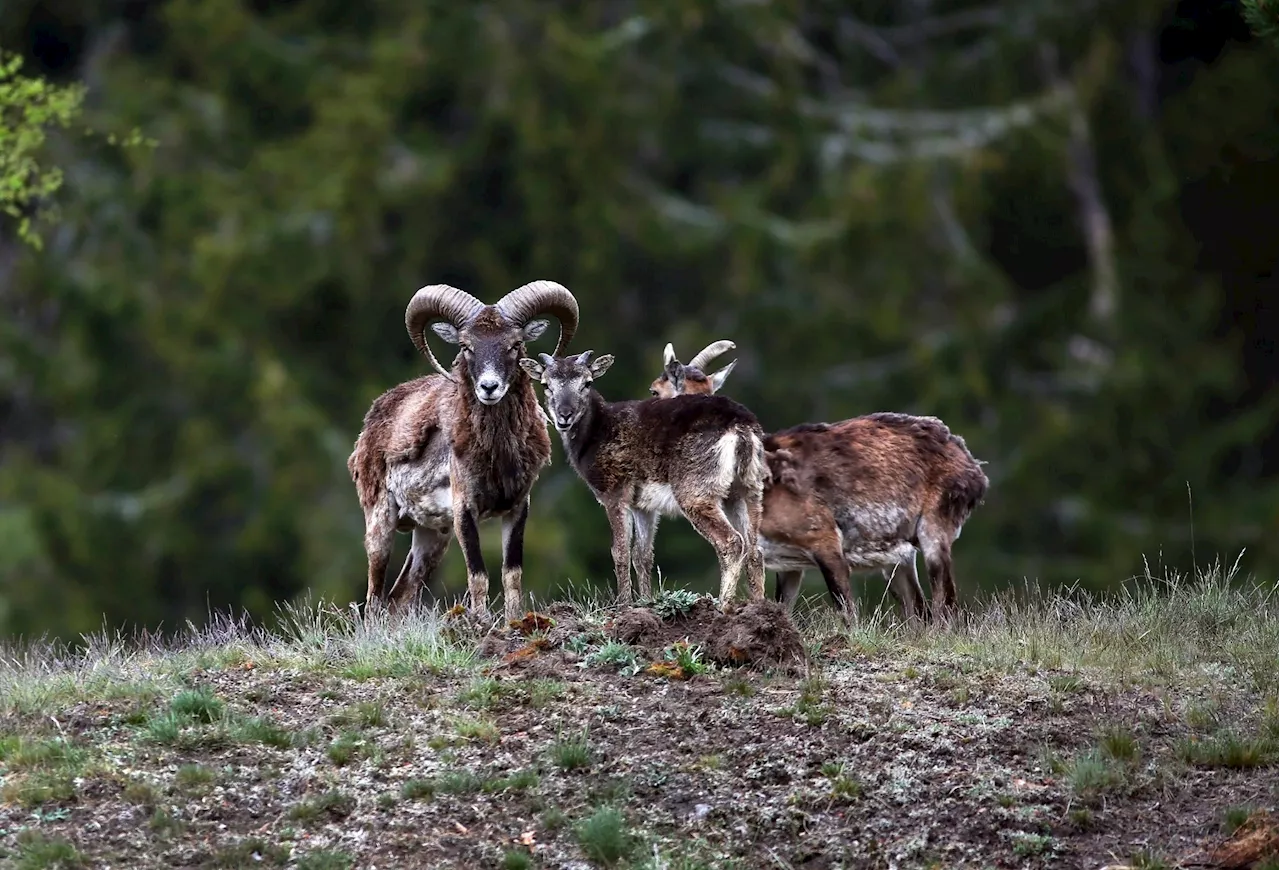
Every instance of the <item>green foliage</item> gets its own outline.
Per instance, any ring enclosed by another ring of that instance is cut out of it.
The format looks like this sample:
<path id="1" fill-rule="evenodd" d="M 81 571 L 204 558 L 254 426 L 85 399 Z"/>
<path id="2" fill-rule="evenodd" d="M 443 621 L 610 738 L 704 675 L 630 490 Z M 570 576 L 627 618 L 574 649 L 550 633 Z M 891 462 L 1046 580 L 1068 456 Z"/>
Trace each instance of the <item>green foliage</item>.
<path id="1" fill-rule="evenodd" d="M 41 162 L 49 127 L 67 128 L 80 112 L 86 91 L 83 85 L 76 84 L 60 87 L 40 78 L 20 75 L 24 60 L 18 55 L 0 51 L 0 211 L 17 220 L 19 237 L 38 248 L 43 244 L 29 211 L 56 193 L 63 184 L 64 177 L 61 168 Z"/>

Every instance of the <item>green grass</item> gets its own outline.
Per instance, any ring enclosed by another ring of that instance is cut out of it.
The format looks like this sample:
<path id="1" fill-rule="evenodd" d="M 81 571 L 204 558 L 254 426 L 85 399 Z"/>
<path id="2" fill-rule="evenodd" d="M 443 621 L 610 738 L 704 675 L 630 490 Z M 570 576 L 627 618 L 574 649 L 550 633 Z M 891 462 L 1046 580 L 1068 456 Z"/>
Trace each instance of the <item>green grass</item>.
<path id="1" fill-rule="evenodd" d="M 234 844 L 221 847 L 214 851 L 211 858 L 214 867 L 238 870 L 245 867 L 284 866 L 289 857 L 289 850 L 285 847 L 271 843 L 259 837 L 249 837 Z"/>
<path id="2" fill-rule="evenodd" d="M 489 744 L 496 744 L 500 738 L 500 733 L 494 720 L 486 718 L 460 717 L 454 717 L 453 722 L 454 728 L 458 736 L 464 739 L 477 741 Z"/>
<path id="3" fill-rule="evenodd" d="M 1082 590 L 1060 591 L 1029 583 L 975 599 L 952 625 L 913 633 L 886 611 L 873 611 L 852 628 L 844 628 L 828 606 L 799 611 L 796 619 L 804 635 L 822 637 L 842 633 L 857 652 L 899 658 L 911 652 L 941 659 L 965 659 L 974 667 L 1014 673 L 1033 666 L 1059 672 L 1049 677 L 1051 688 L 1061 696 L 1073 693 L 1082 686 L 1075 675 L 1082 672 L 1120 682 L 1187 688 L 1216 689 L 1223 668 L 1231 670 L 1253 692 L 1273 691 L 1277 683 L 1277 588 L 1238 579 L 1235 569 L 1216 564 L 1192 576 L 1170 572 L 1162 577 L 1147 573 L 1111 593 L 1099 596 Z"/>
<path id="4" fill-rule="evenodd" d="M 560 734 L 550 748 L 549 753 L 552 763 L 563 770 L 573 770 L 588 767 L 591 762 L 592 751 L 588 733 L 584 730 L 579 736 L 565 737 Z"/>
<path id="5" fill-rule="evenodd" d="M 1276 763 L 1277 754 L 1275 741 L 1265 734 L 1246 734 L 1231 728 L 1223 728 L 1206 738 L 1188 737 L 1179 744 L 1179 754 L 1187 763 L 1198 767 L 1240 769 L 1259 767 Z"/>
<path id="6" fill-rule="evenodd" d="M 351 814 L 356 807 L 356 798 L 339 790 L 332 790 L 304 800 L 293 806 L 288 813 L 289 819 L 306 822 L 313 822 L 323 817 L 341 819 Z"/>
<path id="7" fill-rule="evenodd" d="M 182 720 L 207 724 L 215 722 L 222 717 L 226 709 L 225 702 L 216 696 L 209 687 L 200 687 L 195 689 L 179 692 L 170 702 L 170 709 L 175 716 Z"/>
<path id="8" fill-rule="evenodd" d="M 90 760 L 90 752 L 86 748 L 60 737 L 9 736 L 0 745 L 4 770 L 3 786 L 0 790 L 0 799 L 33 808 L 50 802 L 70 800 L 75 794 L 75 779 L 85 772 Z"/>
<path id="9" fill-rule="evenodd" d="M 53 868 L 80 868 L 88 866 L 84 859 L 72 843 L 65 838 L 56 836 L 50 837 L 33 829 L 27 829 L 20 832 L 17 837 L 17 860 L 13 867 L 17 870 L 53 870 Z"/>
<path id="10" fill-rule="evenodd" d="M 527 852 L 512 850 L 508 850 L 503 855 L 500 866 L 504 870 L 530 870 L 534 866 L 532 858 Z"/>
<path id="11" fill-rule="evenodd" d="M 1122 786 L 1126 779 L 1126 775 L 1122 765 L 1113 758 L 1098 750 L 1091 750 L 1077 756 L 1065 765 L 1064 774 L 1072 792 L 1077 798 L 1088 804 L 1096 803 Z"/>
<path id="12" fill-rule="evenodd" d="M 332 741 L 326 749 L 326 755 L 335 766 L 341 767 L 351 763 L 364 753 L 363 736 L 358 732 L 345 732 Z"/>
<path id="13" fill-rule="evenodd" d="M 1138 742 L 1132 731 L 1124 725 L 1112 724 L 1100 729 L 1098 737 L 1102 752 L 1111 758 L 1123 762 L 1137 762 L 1140 752 Z"/>
<path id="14" fill-rule="evenodd" d="M 616 867 L 635 853 L 639 840 L 628 828 L 622 812 L 614 807 L 605 806 L 598 809 L 578 825 L 576 831 L 578 843 L 588 858 L 606 868 Z"/>
<path id="15" fill-rule="evenodd" d="M 280 749 L 288 749 L 298 744 L 301 734 L 296 735 L 290 732 L 269 717 L 252 717 L 247 719 L 235 720 L 231 729 L 232 736 L 237 742 L 258 743 Z"/>
<path id="16" fill-rule="evenodd" d="M 217 775 L 215 771 L 209 767 L 197 764 L 185 764 L 179 767 L 175 775 L 175 785 L 180 789 L 186 791 L 195 790 L 211 785 L 216 781 Z"/>
<path id="17" fill-rule="evenodd" d="M 304 853 L 298 857 L 296 865 L 297 870 L 352 870 L 355 866 L 355 859 L 346 852 L 334 850 L 315 850 Z"/>

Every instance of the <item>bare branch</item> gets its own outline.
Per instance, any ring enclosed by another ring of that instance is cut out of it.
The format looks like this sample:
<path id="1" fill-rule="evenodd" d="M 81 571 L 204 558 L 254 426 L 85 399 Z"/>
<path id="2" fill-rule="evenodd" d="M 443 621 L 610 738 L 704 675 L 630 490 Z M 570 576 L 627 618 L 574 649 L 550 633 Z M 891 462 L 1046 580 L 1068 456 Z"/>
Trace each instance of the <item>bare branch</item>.
<path id="1" fill-rule="evenodd" d="M 1059 67 L 1056 47 L 1046 43 L 1041 45 L 1040 58 L 1043 72 L 1053 88 L 1067 96 L 1068 141 L 1066 154 L 1068 183 L 1076 199 L 1079 221 L 1084 235 L 1093 276 L 1089 308 L 1090 315 L 1098 322 L 1111 322 L 1117 306 L 1118 282 L 1115 265 L 1115 246 L 1112 222 L 1100 184 L 1088 118 L 1074 86 L 1066 80 Z"/>

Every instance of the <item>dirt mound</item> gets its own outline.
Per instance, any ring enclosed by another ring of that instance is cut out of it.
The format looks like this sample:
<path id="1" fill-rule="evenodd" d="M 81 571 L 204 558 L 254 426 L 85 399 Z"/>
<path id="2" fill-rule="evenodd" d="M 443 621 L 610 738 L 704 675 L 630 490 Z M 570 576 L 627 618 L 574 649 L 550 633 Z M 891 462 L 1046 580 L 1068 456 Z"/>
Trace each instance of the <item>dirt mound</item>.
<path id="1" fill-rule="evenodd" d="M 1244 870 L 1262 865 L 1265 859 L 1274 859 L 1280 849 L 1280 835 L 1277 828 L 1277 818 L 1275 812 L 1259 811 L 1253 814 L 1225 841 L 1207 850 L 1207 854 L 1190 856 L 1184 860 L 1190 863 L 1226 870 Z"/>
<path id="2" fill-rule="evenodd" d="M 709 598 L 702 598 L 686 611 L 661 620 L 654 611 L 643 608 L 630 608 L 622 611 L 605 626 L 606 635 L 649 652 L 654 660 L 660 660 L 663 649 L 681 641 L 701 647 L 707 659 L 721 664 L 794 667 L 804 663 L 805 651 L 799 634 L 784 608 L 772 601 L 750 602 L 727 614 L 720 612 Z"/>
<path id="3" fill-rule="evenodd" d="M 805 651 L 800 635 L 783 607 L 775 602 L 764 600 L 748 603 L 734 613 L 722 615 L 708 641 L 707 651 L 708 657 L 719 662 L 735 664 L 757 663 L 793 666 L 801 664 L 805 658 Z"/>
<path id="4" fill-rule="evenodd" d="M 634 645 L 658 640 L 663 634 L 663 624 L 651 611 L 643 608 L 630 608 L 619 613 L 613 620 L 610 636 L 621 642 Z"/>

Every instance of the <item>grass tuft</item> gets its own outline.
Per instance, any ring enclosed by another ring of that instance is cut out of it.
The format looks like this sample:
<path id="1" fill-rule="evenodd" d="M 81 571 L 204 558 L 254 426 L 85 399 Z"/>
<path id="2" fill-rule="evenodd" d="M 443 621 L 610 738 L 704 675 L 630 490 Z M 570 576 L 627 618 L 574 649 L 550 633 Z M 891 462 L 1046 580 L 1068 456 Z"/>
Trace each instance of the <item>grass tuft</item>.
<path id="1" fill-rule="evenodd" d="M 588 767 L 591 762 L 591 747 L 588 732 L 584 730 L 580 736 L 566 738 L 562 735 L 558 735 L 556 740 L 552 745 L 549 751 L 552 762 L 558 767 L 564 770 L 573 770 Z"/>
<path id="2" fill-rule="evenodd" d="M 616 808 L 606 806 L 598 809 L 589 817 L 579 824 L 576 831 L 579 844 L 588 858 L 607 868 L 616 866 L 631 856 L 636 850 L 636 837 L 628 830 L 624 815 Z"/>
<path id="3" fill-rule="evenodd" d="M 297 870 L 352 870 L 355 865 L 355 859 L 346 852 L 335 850 L 315 850 L 302 854 L 298 859 L 296 865 Z"/>
<path id="4" fill-rule="evenodd" d="M 288 818 L 299 821 L 312 822 L 324 816 L 336 819 L 344 818 L 354 811 L 357 803 L 355 798 L 339 790 L 332 790 L 300 802 L 290 809 Z"/>

